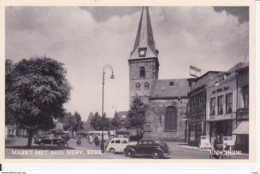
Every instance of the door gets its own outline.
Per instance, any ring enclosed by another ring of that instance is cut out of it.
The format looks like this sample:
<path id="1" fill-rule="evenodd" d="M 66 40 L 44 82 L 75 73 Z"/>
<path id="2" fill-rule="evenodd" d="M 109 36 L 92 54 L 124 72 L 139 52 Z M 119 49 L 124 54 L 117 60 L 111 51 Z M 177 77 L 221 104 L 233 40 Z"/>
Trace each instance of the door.
<path id="1" fill-rule="evenodd" d="M 115 144 L 114 145 L 116 153 L 117 152 L 119 152 L 121 148 L 121 144 L 120 140 L 115 140 Z"/>
<path id="2" fill-rule="evenodd" d="M 123 152 L 127 145 L 128 145 L 128 141 L 126 140 L 121 140 L 120 152 Z"/>
<path id="3" fill-rule="evenodd" d="M 144 154 L 144 148 L 143 143 L 144 143 L 142 140 L 140 143 L 139 141 L 136 147 L 136 153 L 139 154 Z"/>
<path id="4" fill-rule="evenodd" d="M 157 146 L 155 146 L 153 141 L 148 141 L 147 144 L 146 150 L 146 154 L 153 154 L 151 153 L 155 151 L 155 147 Z"/>
<path id="5" fill-rule="evenodd" d="M 140 149 L 140 154 L 150 154 L 149 148 L 148 141 L 143 141 L 141 146 Z"/>

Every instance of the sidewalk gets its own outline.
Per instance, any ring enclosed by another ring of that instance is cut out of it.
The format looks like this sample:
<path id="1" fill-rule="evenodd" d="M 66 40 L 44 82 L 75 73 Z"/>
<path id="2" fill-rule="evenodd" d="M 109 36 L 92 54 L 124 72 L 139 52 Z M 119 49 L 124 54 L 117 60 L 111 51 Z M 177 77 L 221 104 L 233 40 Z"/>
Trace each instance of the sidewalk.
<path id="1" fill-rule="evenodd" d="M 167 142 L 167 144 L 171 144 L 179 148 L 187 149 L 191 150 L 200 151 L 209 152 L 212 150 L 210 149 L 200 149 L 200 148 L 196 146 L 192 146 L 186 143 L 181 143 L 173 142 L 175 143 L 169 142 Z M 243 153 L 242 152 L 240 156 L 249 156 L 249 154 Z"/>

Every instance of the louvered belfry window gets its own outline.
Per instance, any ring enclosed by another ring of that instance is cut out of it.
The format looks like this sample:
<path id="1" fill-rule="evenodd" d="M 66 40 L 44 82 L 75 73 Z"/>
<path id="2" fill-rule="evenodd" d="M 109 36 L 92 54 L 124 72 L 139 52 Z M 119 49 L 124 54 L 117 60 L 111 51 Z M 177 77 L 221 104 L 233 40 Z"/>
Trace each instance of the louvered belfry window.
<path id="1" fill-rule="evenodd" d="M 144 79 L 145 75 L 145 67 L 141 67 L 140 70 L 140 77 L 143 77 Z"/>

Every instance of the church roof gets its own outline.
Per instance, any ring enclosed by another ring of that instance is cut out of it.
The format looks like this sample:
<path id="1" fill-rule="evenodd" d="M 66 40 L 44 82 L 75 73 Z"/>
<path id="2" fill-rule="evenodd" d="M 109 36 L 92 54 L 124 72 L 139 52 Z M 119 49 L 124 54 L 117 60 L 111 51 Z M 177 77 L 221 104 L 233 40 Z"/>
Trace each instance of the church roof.
<path id="1" fill-rule="evenodd" d="M 134 46 L 132 53 L 131 51 L 130 59 L 133 59 L 140 58 L 139 51 L 139 49 L 145 49 L 146 51 L 146 52 L 145 56 L 140 57 L 143 58 L 148 58 L 157 57 L 158 53 L 158 52 L 155 47 L 155 43 L 154 41 L 152 27 L 149 12 L 148 7 L 142 7 L 141 17 L 140 20 L 139 24 L 136 38 Z"/>
<path id="2" fill-rule="evenodd" d="M 165 80 L 157 80 L 155 81 L 155 85 L 152 93 L 152 97 L 150 98 L 163 98 L 180 97 L 186 96 L 188 95 L 189 83 L 188 79 L 167 79 Z"/>

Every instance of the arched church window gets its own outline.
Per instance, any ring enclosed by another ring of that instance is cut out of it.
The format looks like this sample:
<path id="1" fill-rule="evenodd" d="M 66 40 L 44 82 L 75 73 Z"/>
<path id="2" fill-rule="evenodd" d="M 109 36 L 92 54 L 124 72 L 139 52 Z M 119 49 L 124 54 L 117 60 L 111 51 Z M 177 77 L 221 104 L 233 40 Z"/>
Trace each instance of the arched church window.
<path id="1" fill-rule="evenodd" d="M 142 84 L 138 83 L 136 85 L 136 90 L 140 90 L 141 89 L 141 85 Z"/>
<path id="2" fill-rule="evenodd" d="M 173 131 L 177 129 L 177 111 L 175 107 L 171 106 L 166 108 L 165 117 L 165 131 Z"/>
<path id="3" fill-rule="evenodd" d="M 140 70 L 140 77 L 145 77 L 145 67 L 141 67 Z"/>
<path id="4" fill-rule="evenodd" d="M 147 82 L 144 84 L 145 90 L 149 90 L 149 83 Z"/>

